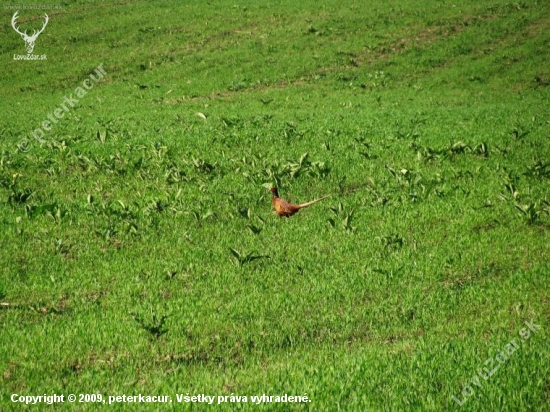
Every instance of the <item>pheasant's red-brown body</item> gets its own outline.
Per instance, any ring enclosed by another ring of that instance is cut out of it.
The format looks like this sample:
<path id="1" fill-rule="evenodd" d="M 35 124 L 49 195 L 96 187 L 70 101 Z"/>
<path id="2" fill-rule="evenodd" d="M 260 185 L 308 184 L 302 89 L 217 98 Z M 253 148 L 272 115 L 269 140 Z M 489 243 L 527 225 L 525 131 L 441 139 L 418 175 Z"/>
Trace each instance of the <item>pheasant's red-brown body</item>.
<path id="1" fill-rule="evenodd" d="M 289 217 L 295 214 L 301 209 L 316 203 L 330 196 L 328 195 L 318 199 L 305 203 L 297 205 L 280 198 L 279 197 L 277 188 L 271 188 L 272 195 L 272 203 L 274 207 L 277 214 L 281 217 Z"/>

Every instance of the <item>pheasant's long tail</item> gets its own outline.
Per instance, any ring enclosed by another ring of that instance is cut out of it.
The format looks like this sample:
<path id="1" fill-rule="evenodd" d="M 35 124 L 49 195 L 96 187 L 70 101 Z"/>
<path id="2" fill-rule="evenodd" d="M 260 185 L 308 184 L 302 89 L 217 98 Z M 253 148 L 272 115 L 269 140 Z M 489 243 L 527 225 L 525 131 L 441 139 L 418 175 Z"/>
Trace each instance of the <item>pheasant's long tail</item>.
<path id="1" fill-rule="evenodd" d="M 331 196 L 332 195 L 327 195 L 315 200 L 298 205 L 297 206 L 298 209 L 304 208 L 314 204 Z"/>

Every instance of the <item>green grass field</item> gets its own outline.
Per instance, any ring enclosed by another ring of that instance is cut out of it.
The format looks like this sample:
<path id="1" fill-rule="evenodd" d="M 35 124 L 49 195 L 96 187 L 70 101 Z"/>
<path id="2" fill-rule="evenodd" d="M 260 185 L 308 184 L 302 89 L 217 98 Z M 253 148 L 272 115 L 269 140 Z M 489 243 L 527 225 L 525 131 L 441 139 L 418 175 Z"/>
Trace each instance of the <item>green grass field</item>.
<path id="1" fill-rule="evenodd" d="M 108 410 L 240 410 L 380 411 L 385 410 L 544 411 L 550 403 L 550 188 L 550 5 L 547 1 L 469 0 L 373 1 L 280 1 L 100 2 L 66 0 L 51 10 L 14 9 L 25 2 L 6 2 L 1 12 L 0 146 L 0 410 L 22 410 L 19 396 L 100 394 Z M 274 215 L 268 187 L 276 185 L 282 198 L 301 203 L 330 193 L 331 197 L 287 219 Z M 40 62 L 13 59 L 26 53 L 25 43 L 9 24 L 16 10 L 21 30 L 39 29 L 46 11 L 50 19 L 32 53 L 48 57 Z M 170 395 L 171 404 L 109 403 L 109 395 Z M 101 64 L 106 74 L 65 111 L 61 106 Z M 251 396 L 307 396 L 308 402 L 253 403 Z M 94 411 L 98 406 L 91 397 L 62 407 Z M 213 405 L 186 402 L 180 396 L 215 395 Z M 65 114 L 55 122 L 42 126 L 57 108 Z M 44 133 L 40 143 L 32 135 L 39 127 Z"/>

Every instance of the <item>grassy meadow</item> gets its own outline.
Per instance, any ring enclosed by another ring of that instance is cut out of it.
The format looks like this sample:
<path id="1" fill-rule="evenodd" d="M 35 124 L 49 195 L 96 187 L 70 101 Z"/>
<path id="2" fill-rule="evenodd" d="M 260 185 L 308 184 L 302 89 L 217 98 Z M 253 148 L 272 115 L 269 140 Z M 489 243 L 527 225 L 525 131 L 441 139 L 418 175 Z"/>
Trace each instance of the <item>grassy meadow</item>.
<path id="1" fill-rule="evenodd" d="M 1 9 L 0 142 L 0 410 L 20 410 L 11 395 L 100 394 L 112 410 L 543 411 L 550 403 L 550 52 L 550 3 L 543 1 L 474 0 L 338 1 L 244 1 L 126 2 L 66 0 L 55 10 L 11 9 L 24 1 L 4 2 Z M 101 64 L 106 74 L 37 141 L 32 134 Z M 40 28 L 46 11 L 50 22 L 36 40 L 34 54 L 47 54 L 46 61 L 15 60 L 13 55 L 26 54 L 24 42 L 9 24 L 16 10 L 21 30 Z M 274 215 L 269 188 L 277 185 L 281 197 L 299 204 L 328 194 L 332 196 L 288 219 Z M 168 404 L 108 403 L 108 395 L 170 395 Z M 309 402 L 253 404 L 251 395 L 307 396 Z M 212 405 L 178 401 L 177 394 L 217 396 Z M 78 401 L 61 407 L 95 411 L 97 403 Z M 218 396 L 248 396 L 246 401 L 217 403 Z M 505 362 L 488 361 L 505 352 Z"/>

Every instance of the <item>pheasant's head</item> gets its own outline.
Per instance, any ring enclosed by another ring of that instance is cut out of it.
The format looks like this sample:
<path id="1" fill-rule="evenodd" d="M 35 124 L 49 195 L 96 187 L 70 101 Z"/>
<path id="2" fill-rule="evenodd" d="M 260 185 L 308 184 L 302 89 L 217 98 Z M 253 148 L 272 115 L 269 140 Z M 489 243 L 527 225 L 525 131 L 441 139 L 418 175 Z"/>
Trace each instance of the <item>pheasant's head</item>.
<path id="1" fill-rule="evenodd" d="M 277 188 L 273 187 L 269 190 L 272 192 L 274 198 L 275 197 L 279 197 Z"/>

